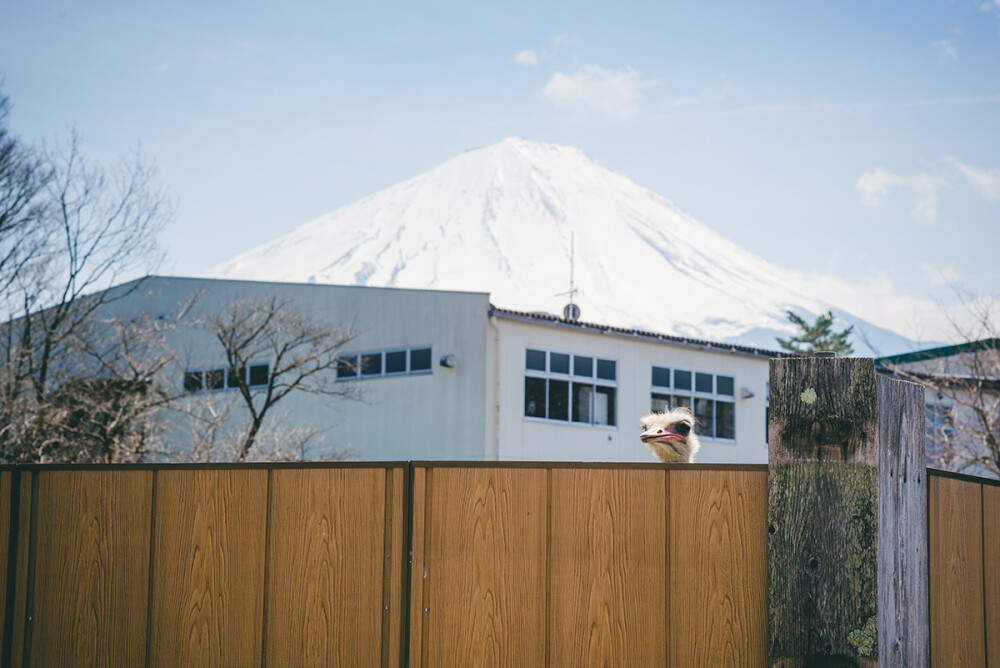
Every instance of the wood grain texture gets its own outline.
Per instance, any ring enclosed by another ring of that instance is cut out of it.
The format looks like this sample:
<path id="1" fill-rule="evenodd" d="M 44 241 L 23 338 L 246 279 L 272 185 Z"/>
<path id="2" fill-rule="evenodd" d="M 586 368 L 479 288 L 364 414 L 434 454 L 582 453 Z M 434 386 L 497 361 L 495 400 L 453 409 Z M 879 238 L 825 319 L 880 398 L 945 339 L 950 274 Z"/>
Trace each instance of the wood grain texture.
<path id="1" fill-rule="evenodd" d="M 428 533 L 428 522 L 427 503 L 428 481 L 431 471 L 424 467 L 416 467 L 413 471 L 412 488 L 410 578 L 410 608 L 408 618 L 408 666 L 416 667 L 425 665 L 425 650 L 427 643 L 425 639 L 425 607 L 427 607 L 425 582 L 427 577 L 427 570 L 425 555 Z"/>
<path id="2" fill-rule="evenodd" d="M 30 472 L 21 472 L 20 477 L 19 523 L 19 535 L 17 548 L 16 567 L 17 578 L 15 582 L 13 625 L 11 643 L 11 666 L 20 666 L 24 664 L 24 641 L 28 631 L 27 626 L 28 573 L 30 569 L 31 555 L 30 545 L 31 541 L 31 510 L 32 488 L 38 474 Z"/>
<path id="3" fill-rule="evenodd" d="M 669 666 L 725 666 L 744 667 L 765 665 L 767 657 L 767 474 L 760 471 L 670 470 L 670 587 Z"/>
<path id="4" fill-rule="evenodd" d="M 768 488 L 770 664 L 785 666 L 838 661 L 845 665 L 874 665 L 877 655 L 878 411 L 874 360 L 862 358 L 805 358 L 770 361 L 770 403 Z"/>
<path id="5" fill-rule="evenodd" d="M 327 666 L 376 666 L 380 664 L 383 609 L 383 577 L 385 517 L 385 469 L 292 469 L 272 471 L 268 561 L 266 665 Z"/>
<path id="6" fill-rule="evenodd" d="M 423 547 L 427 576 L 423 584 L 424 611 L 421 656 L 423 666 L 543 666 L 545 653 L 545 579 L 546 473 L 545 469 L 461 468 L 436 468 L 428 478 L 424 522 L 430 522 Z M 415 521 L 415 532 L 424 529 Z"/>
<path id="7" fill-rule="evenodd" d="M 402 665 L 402 654 L 404 647 L 403 629 L 404 605 L 404 584 L 406 571 L 408 567 L 406 549 L 408 495 L 406 488 L 407 471 L 401 466 L 387 470 L 387 505 L 385 533 L 385 551 L 383 585 L 384 606 L 382 628 L 382 668 Z"/>
<path id="8" fill-rule="evenodd" d="M 879 665 L 883 667 L 927 666 L 929 659 L 929 621 L 927 567 L 927 495 L 925 452 L 925 389 L 917 384 L 878 375 L 876 384 L 879 413 L 879 463 L 878 486 L 879 530 L 877 541 L 878 615 L 877 633 Z"/>
<path id="9" fill-rule="evenodd" d="M 32 605 L 28 613 L 32 620 L 30 656 L 31 666 L 107 666 L 142 665 L 145 661 L 147 595 L 149 570 L 152 473 L 148 471 L 47 471 L 38 473 L 38 488 Z"/>
<path id="10" fill-rule="evenodd" d="M 261 661 L 267 482 L 267 470 L 226 469 L 222 470 L 158 470 L 154 523 L 154 561 L 150 624 L 149 666 L 259 666 Z"/>
<path id="11" fill-rule="evenodd" d="M 0 471 L 0 612 L 1 616 L 6 611 L 7 595 L 6 589 L 7 585 L 8 551 L 10 537 L 12 498 L 12 481 L 13 473 L 9 471 Z M 0 647 L 7 639 L 3 635 L 3 623 L 0 621 Z"/>
<path id="12" fill-rule="evenodd" d="M 945 668 L 986 666 L 984 622 L 983 574 L 982 484 L 937 476 L 929 478 L 929 542 L 931 665 Z"/>
<path id="13" fill-rule="evenodd" d="M 983 484 L 982 488 L 983 498 L 984 585 L 985 623 L 988 666 L 1000 666 L 1000 486 Z"/>
<path id="14" fill-rule="evenodd" d="M 552 471 L 550 557 L 550 662 L 552 666 L 664 666 L 668 641 L 664 634 L 666 611 L 666 535 L 665 470 L 589 470 L 557 469 Z"/>

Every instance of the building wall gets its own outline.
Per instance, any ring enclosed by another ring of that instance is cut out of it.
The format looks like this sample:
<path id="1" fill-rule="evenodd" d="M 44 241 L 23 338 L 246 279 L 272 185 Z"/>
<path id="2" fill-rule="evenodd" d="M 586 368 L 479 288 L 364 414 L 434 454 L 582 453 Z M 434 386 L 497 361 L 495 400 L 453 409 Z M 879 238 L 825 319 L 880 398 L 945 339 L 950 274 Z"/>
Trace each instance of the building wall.
<path id="1" fill-rule="evenodd" d="M 359 332 L 342 350 L 359 353 L 425 346 L 432 346 L 432 369 L 430 374 L 385 377 L 347 381 L 360 392 L 360 400 L 331 400 L 294 392 L 277 405 L 276 414 L 289 425 L 309 425 L 321 430 L 313 456 L 335 451 L 368 460 L 451 459 L 483 459 L 485 454 L 487 369 L 488 294 L 339 286 L 155 277 L 144 281 L 140 289 L 115 307 L 120 314 L 146 312 L 169 319 L 197 292 L 202 296 L 181 322 L 191 325 L 239 299 L 259 299 L 274 295 L 287 300 L 310 319 Z M 169 339 L 180 360 L 164 371 L 164 381 L 180 391 L 184 370 L 226 366 L 222 350 L 211 334 L 190 326 L 178 329 Z M 445 368 L 438 361 L 447 354 L 456 355 L 457 367 Z"/>
<path id="2" fill-rule="evenodd" d="M 639 439 L 639 417 L 650 410 L 652 388 L 651 371 L 653 365 L 732 376 L 735 380 L 735 440 L 701 438 L 702 446 L 696 461 L 707 463 L 767 463 L 766 408 L 768 360 L 763 357 L 707 351 L 597 332 L 584 332 L 569 328 L 530 323 L 495 316 L 490 319 L 500 335 L 498 355 L 501 378 L 499 385 L 498 454 L 501 460 L 653 461 L 652 456 Z M 527 348 L 603 357 L 617 361 L 617 425 L 613 427 L 575 425 L 570 422 L 544 421 L 525 417 L 525 352 Z M 746 386 L 755 396 L 745 399 L 740 398 L 740 390 Z"/>

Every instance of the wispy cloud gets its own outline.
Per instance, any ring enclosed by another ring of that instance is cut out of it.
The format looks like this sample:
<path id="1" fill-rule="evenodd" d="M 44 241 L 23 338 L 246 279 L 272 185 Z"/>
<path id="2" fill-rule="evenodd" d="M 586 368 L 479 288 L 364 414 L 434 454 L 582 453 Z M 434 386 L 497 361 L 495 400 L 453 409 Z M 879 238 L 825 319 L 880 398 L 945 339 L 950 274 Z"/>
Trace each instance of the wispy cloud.
<path id="1" fill-rule="evenodd" d="M 513 60 L 516 63 L 523 66 L 530 67 L 536 66 L 538 62 L 538 55 L 533 49 L 524 49 L 516 53 Z"/>
<path id="2" fill-rule="evenodd" d="M 617 69 L 607 69 L 597 65 L 583 65 L 574 73 L 555 72 L 546 84 L 544 90 L 545 96 L 559 104 L 575 104 L 611 116 L 623 118 L 633 116 L 637 113 L 642 87 L 645 85 L 637 71 L 628 66 Z"/>
<path id="3" fill-rule="evenodd" d="M 946 161 L 953 165 L 980 194 L 987 200 L 991 202 L 1000 199 L 1000 169 L 993 169 L 987 170 L 974 167 L 961 163 L 956 157 L 947 157 Z"/>
<path id="4" fill-rule="evenodd" d="M 939 62 L 944 63 L 954 62 L 958 60 L 958 55 L 956 49 L 949 40 L 940 40 L 932 43 L 932 45 L 935 49 L 937 51 Z"/>
<path id="5" fill-rule="evenodd" d="M 552 37 L 552 43 L 557 46 L 569 46 L 575 44 L 577 41 L 577 37 L 573 36 L 563 33 L 564 34 L 559 34 Z"/>
<path id="6" fill-rule="evenodd" d="M 856 187 L 862 198 L 862 205 L 870 207 L 879 206 L 892 189 L 901 189 L 913 191 L 914 203 L 911 215 L 914 220 L 924 225 L 931 226 L 937 223 L 940 190 L 950 187 L 950 183 L 946 180 L 924 173 L 908 176 L 894 174 L 881 168 L 877 168 L 861 175 L 856 183 Z"/>

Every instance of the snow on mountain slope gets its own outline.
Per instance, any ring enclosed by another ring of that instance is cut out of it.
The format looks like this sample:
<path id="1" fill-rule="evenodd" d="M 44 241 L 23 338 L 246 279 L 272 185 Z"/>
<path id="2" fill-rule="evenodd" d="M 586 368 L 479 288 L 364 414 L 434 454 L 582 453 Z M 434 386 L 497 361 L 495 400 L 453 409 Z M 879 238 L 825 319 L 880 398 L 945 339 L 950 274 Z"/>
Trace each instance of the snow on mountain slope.
<path id="1" fill-rule="evenodd" d="M 579 149 L 509 138 L 497 144 L 462 154 L 431 170 L 305 224 L 278 239 L 208 270 L 206 277 L 480 291 L 491 293 L 491 302 L 505 308 L 561 314 L 570 280 L 571 234 L 575 239 L 575 281 L 583 320 L 714 340 L 737 341 L 749 332 L 790 329 L 783 312 L 788 308 L 818 314 L 833 306 L 808 294 L 800 277 L 775 266 L 737 246 L 679 209 L 670 201 L 593 162 Z"/>

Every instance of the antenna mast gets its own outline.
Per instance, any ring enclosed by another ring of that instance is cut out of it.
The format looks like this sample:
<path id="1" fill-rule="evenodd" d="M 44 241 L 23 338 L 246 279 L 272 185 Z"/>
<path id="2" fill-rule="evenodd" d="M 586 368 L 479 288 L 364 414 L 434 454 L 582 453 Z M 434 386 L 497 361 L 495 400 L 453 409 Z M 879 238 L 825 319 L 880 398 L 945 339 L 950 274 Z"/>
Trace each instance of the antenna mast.
<path id="1" fill-rule="evenodd" d="M 579 319 L 580 315 L 580 309 L 575 303 L 575 295 L 577 291 L 575 287 L 574 275 L 575 253 L 575 232 L 571 232 L 570 282 L 570 289 L 568 293 L 561 293 L 564 295 L 568 294 L 570 303 L 563 309 L 563 316 L 565 320 L 575 321 Z"/>

